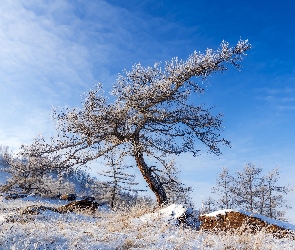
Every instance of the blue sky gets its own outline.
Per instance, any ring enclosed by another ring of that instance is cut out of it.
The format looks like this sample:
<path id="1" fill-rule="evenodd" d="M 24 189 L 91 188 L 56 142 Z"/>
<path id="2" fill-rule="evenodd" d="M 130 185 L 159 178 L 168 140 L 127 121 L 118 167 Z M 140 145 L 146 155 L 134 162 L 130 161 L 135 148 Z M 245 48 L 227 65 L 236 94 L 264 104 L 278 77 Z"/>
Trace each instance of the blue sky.
<path id="1" fill-rule="evenodd" d="M 176 160 L 182 172 L 182 180 L 195 188 L 194 199 L 197 206 L 201 205 L 201 197 L 208 196 L 218 174 L 222 167 L 227 167 L 233 172 L 240 169 L 249 162 L 263 168 L 265 173 L 276 167 L 281 170 L 281 183 L 294 185 L 295 167 L 295 51 L 293 47 L 295 43 L 294 15 L 295 5 L 292 1 L 236 1 L 230 0 L 220 1 L 204 0 L 200 1 L 148 0 L 144 1 L 126 0 L 93 1 L 65 0 L 39 1 L 3 0 L 0 5 L 0 108 L 1 112 L 0 127 L 0 144 L 9 146 L 16 151 L 22 143 L 30 143 L 39 132 L 46 136 L 54 134 L 53 125 L 50 116 L 52 107 L 80 106 L 81 94 L 91 88 L 98 82 L 103 83 L 106 94 L 110 91 L 118 73 L 125 69 L 129 70 L 133 64 L 140 62 L 146 66 L 177 56 L 184 59 L 195 50 L 203 51 L 207 48 L 217 49 L 223 39 L 234 45 L 240 38 L 249 40 L 253 47 L 242 63 L 243 67 L 241 71 L 231 68 L 228 72 L 210 77 L 206 83 L 207 88 L 204 95 L 193 100 L 197 103 L 205 103 L 208 107 L 215 106 L 214 113 L 224 113 L 225 138 L 232 142 L 232 148 L 222 148 L 223 155 L 219 157 L 205 153 L 195 158 L 190 155 L 181 155 Z M 295 193 L 287 196 L 294 208 L 287 213 L 289 217 L 295 223 Z"/>

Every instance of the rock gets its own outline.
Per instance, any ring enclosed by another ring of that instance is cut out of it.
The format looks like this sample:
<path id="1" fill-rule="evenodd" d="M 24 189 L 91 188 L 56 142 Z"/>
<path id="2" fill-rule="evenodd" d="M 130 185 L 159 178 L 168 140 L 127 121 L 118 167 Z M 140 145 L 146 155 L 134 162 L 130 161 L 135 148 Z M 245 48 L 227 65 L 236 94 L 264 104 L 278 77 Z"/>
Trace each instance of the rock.
<path id="1" fill-rule="evenodd" d="M 72 201 L 76 200 L 77 197 L 76 194 L 63 194 L 65 195 L 61 195 L 60 198 L 62 200 Z"/>
<path id="2" fill-rule="evenodd" d="M 12 194 L 8 194 L 5 198 L 6 200 L 15 199 L 24 198 L 28 196 L 27 194 L 23 194 L 11 193 Z"/>
<path id="3" fill-rule="evenodd" d="M 21 211 L 16 212 L 8 213 L 0 218 L 0 220 L 7 222 L 17 222 L 26 223 L 27 221 L 34 220 L 35 220 L 39 215 L 44 216 L 42 215 L 51 216 L 55 213 L 59 213 L 59 211 L 55 208 L 53 207 L 49 207 L 41 205 L 32 205 L 20 210 Z"/>
<path id="4" fill-rule="evenodd" d="M 66 205 L 62 206 L 59 209 L 58 207 L 59 212 L 65 213 L 68 212 L 72 212 L 84 210 L 89 210 L 93 212 L 97 211 L 96 210 L 100 205 L 100 204 L 96 202 L 94 197 L 88 197 L 82 200 L 76 201 L 71 202 Z"/>
<path id="5" fill-rule="evenodd" d="M 275 236 L 279 237 L 283 237 L 286 235 L 291 233 L 291 230 L 287 227 L 282 226 L 287 223 L 276 221 L 272 219 L 259 215 L 252 214 L 248 212 L 240 211 L 236 211 L 228 209 L 227 210 L 223 210 L 211 213 L 212 214 L 203 215 L 199 216 L 200 224 L 201 222 L 200 229 L 206 231 L 219 231 L 221 230 L 226 231 L 234 229 L 240 229 L 243 231 L 248 231 L 254 233 L 264 230 L 269 233 L 271 233 Z M 267 221 L 273 221 L 273 224 Z"/>
<path id="6" fill-rule="evenodd" d="M 48 207 L 40 205 L 32 205 L 27 207 L 21 211 L 21 215 L 37 215 L 47 210 L 49 210 L 55 212 L 59 212 L 58 209 L 57 209 L 53 207 Z"/>

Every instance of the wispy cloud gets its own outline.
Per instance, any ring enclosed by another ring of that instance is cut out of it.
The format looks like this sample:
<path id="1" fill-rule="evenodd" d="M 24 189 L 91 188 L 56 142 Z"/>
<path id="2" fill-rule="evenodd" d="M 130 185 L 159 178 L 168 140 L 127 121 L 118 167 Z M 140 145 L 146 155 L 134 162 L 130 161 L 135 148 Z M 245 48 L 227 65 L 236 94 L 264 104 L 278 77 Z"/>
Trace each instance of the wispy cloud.
<path id="1" fill-rule="evenodd" d="M 99 81 L 104 83 L 107 91 L 123 67 L 129 68 L 133 64 L 141 60 L 154 62 L 154 57 L 150 57 L 150 53 L 165 54 L 165 49 L 152 35 L 156 33 L 167 32 L 174 27 L 158 18 L 149 18 L 149 26 L 143 17 L 131 14 L 128 10 L 114 6 L 104 1 L 88 1 L 84 2 L 60 1 L 16 1 L 2 1 L 0 9 L 0 52 L 1 56 L 0 65 L 0 104 L 2 115 L 5 119 L 1 121 L 2 138 L 0 143 L 7 143 L 8 139 L 3 138 L 11 138 L 21 130 L 27 135 L 31 135 L 37 128 L 37 126 L 28 125 L 25 120 L 34 120 L 37 114 L 50 113 L 52 106 L 79 106 L 81 93 L 88 90 Z M 40 132 L 46 132 L 48 126 L 44 126 Z"/>
<path id="2" fill-rule="evenodd" d="M 291 111 L 295 109 L 295 88 L 281 86 L 283 87 L 277 87 L 269 88 L 271 87 L 266 88 L 262 88 L 256 89 L 257 97 L 258 101 L 262 101 L 262 105 L 267 105 L 273 109 L 275 109 L 281 112 L 284 111 Z M 295 79 L 294 82 L 295 84 Z"/>
<path id="3" fill-rule="evenodd" d="M 73 26 L 61 25 L 49 14 L 40 15 L 17 1 L 12 2 L 7 2 L 1 5 L 1 34 L 0 38 L 1 46 L 1 76 L 4 77 L 4 83 L 12 85 L 23 85 L 29 88 L 34 88 L 40 90 L 40 86 L 52 86 L 52 89 L 60 88 L 59 82 L 63 82 L 70 84 L 72 80 L 77 84 L 83 84 L 83 81 L 91 79 L 90 65 L 87 59 L 89 55 L 87 48 L 84 45 L 70 40 L 73 35 Z"/>
<path id="4" fill-rule="evenodd" d="M 46 132 L 48 128 L 47 124 L 50 123 L 49 113 L 53 104 L 57 105 L 68 101 L 75 92 L 76 88 L 70 88 L 72 82 L 83 87 L 83 81 L 93 79 L 89 70 L 89 64 L 87 61 L 88 53 L 84 46 L 63 39 L 60 34 L 70 33 L 70 28 L 57 25 L 55 20 L 45 15 L 39 15 L 25 6 L 19 1 L 4 1 L 1 5 L 0 11 L 1 21 L 0 44 L 1 42 L 0 52 L 1 56 L 0 65 L 0 75 L 1 81 L 0 92 L 1 94 L 0 103 L 2 119 L 0 124 L 1 128 L 0 143 L 15 147 L 19 144 L 31 141 L 33 137 L 37 135 L 38 131 Z M 39 4 L 43 4 L 40 0 Z"/>
<path id="5" fill-rule="evenodd" d="M 277 88 L 263 87 L 265 88 L 260 88 L 256 89 L 257 92 L 262 93 L 266 93 L 270 95 L 285 94 L 290 94 L 295 93 L 295 88 L 287 87 Z"/>

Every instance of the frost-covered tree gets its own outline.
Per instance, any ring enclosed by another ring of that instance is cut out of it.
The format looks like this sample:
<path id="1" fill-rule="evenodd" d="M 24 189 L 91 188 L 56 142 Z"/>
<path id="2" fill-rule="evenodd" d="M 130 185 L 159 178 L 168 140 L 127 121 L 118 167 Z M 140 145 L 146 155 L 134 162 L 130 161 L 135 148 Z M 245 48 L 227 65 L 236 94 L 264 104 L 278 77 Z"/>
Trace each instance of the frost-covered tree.
<path id="1" fill-rule="evenodd" d="M 12 156 L 6 158 L 9 167 L 5 169 L 11 176 L 4 185 L 1 186 L 1 190 L 4 192 L 11 191 L 22 191 L 26 193 L 30 193 L 35 191 L 38 189 L 42 188 L 42 177 L 49 173 L 48 168 L 48 163 L 47 159 L 42 158 L 30 157 L 29 158 L 25 157 L 16 157 Z"/>
<path id="2" fill-rule="evenodd" d="M 91 174 L 87 172 L 87 169 L 79 169 L 69 168 L 71 169 L 67 169 L 67 171 L 62 171 L 57 174 L 69 182 L 74 183 L 75 185 L 75 192 L 80 196 L 88 196 L 92 194 L 92 192 L 90 187 L 95 181 L 96 183 L 95 177 L 91 176 Z M 62 193 L 65 194 L 67 193 Z"/>
<path id="3" fill-rule="evenodd" d="M 0 145 L 0 171 L 2 167 L 7 167 L 8 165 L 7 160 L 6 160 L 11 154 L 11 152 L 9 152 L 9 147 L 7 146 Z"/>
<path id="4" fill-rule="evenodd" d="M 227 168 L 223 168 L 216 181 L 216 186 L 212 188 L 212 193 L 216 194 L 218 197 L 216 200 L 216 205 L 221 209 L 231 209 L 235 207 L 236 207 L 236 202 L 234 192 L 233 190 L 235 189 L 234 177 L 230 174 L 228 169 Z"/>
<path id="5" fill-rule="evenodd" d="M 76 191 L 75 184 L 66 179 L 61 176 L 59 176 L 55 177 L 55 176 L 51 174 L 46 174 L 48 175 L 42 176 L 41 180 L 36 188 L 36 189 L 32 191 L 36 193 L 35 194 L 41 195 L 43 197 L 55 198 L 59 197 L 63 194 L 72 194 L 76 193 Z"/>
<path id="6" fill-rule="evenodd" d="M 159 204 L 167 203 L 167 195 L 163 186 L 146 162 L 146 156 L 153 157 L 161 162 L 165 162 L 166 157 L 170 155 L 178 155 L 185 152 L 189 152 L 196 156 L 200 151 L 200 146 L 197 142 L 205 145 L 209 152 L 217 155 L 221 154 L 220 145 L 229 145 L 228 141 L 221 137 L 222 125 L 222 116 L 212 114 L 211 108 L 207 108 L 203 105 L 197 105 L 189 100 L 192 95 L 200 95 L 205 91 L 200 83 L 214 73 L 226 71 L 229 64 L 239 68 L 239 63 L 247 50 L 251 47 L 247 40 L 239 40 L 235 47 L 230 47 L 228 43 L 223 41 L 218 50 L 207 49 L 205 53 L 195 52 L 183 61 L 175 58 L 161 66 L 158 62 L 152 67 L 144 67 L 140 64 L 136 64 L 131 71 L 119 76 L 113 88 L 112 95 L 112 102 L 108 102 L 103 93 L 101 85 L 98 85 L 87 93 L 82 108 L 55 110 L 53 114 L 57 127 L 57 135 L 49 142 L 45 142 L 42 138 L 36 139 L 35 144 L 38 144 L 43 153 L 53 157 L 62 155 L 60 165 L 64 167 L 83 166 L 88 162 L 96 159 L 115 149 L 125 155 L 132 156 L 143 177 L 155 195 Z"/>

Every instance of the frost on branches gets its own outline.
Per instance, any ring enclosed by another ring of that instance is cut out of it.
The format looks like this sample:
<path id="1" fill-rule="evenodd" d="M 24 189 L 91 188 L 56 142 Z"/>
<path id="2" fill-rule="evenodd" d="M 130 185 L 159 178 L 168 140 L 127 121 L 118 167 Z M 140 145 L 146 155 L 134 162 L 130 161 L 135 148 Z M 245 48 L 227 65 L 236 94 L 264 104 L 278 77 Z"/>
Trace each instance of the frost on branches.
<path id="1" fill-rule="evenodd" d="M 136 64 L 131 71 L 126 71 L 124 75 L 119 75 L 111 93 L 113 102 L 108 102 L 103 93 L 101 85 L 98 85 L 87 93 L 81 108 L 55 110 L 53 116 L 56 122 L 58 135 L 47 144 L 43 138 L 36 139 L 35 144 L 40 146 L 42 153 L 52 158 L 60 156 L 59 163 L 61 167 L 83 166 L 88 162 L 98 158 L 114 150 L 119 151 L 122 156 L 132 156 L 148 185 L 155 195 L 159 204 L 167 203 L 167 195 L 165 189 L 146 162 L 146 157 L 151 157 L 164 165 L 168 155 L 178 155 L 185 152 L 191 152 L 194 156 L 198 154 L 200 150 L 196 142 L 200 141 L 207 146 L 209 152 L 217 155 L 221 154 L 220 145 L 229 145 L 229 142 L 221 137 L 222 125 L 221 115 L 213 115 L 210 108 L 206 108 L 202 105 L 189 104 L 188 99 L 192 94 L 201 94 L 205 91 L 196 80 L 203 81 L 211 74 L 226 71 L 229 64 L 239 69 L 239 63 L 247 50 L 251 47 L 247 40 L 240 40 L 233 48 L 226 42 L 222 42 L 219 49 L 215 51 L 207 49 L 204 54 L 195 51 L 184 61 L 175 58 L 161 66 L 157 63 L 152 67 L 144 67 L 140 64 Z"/>

